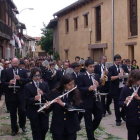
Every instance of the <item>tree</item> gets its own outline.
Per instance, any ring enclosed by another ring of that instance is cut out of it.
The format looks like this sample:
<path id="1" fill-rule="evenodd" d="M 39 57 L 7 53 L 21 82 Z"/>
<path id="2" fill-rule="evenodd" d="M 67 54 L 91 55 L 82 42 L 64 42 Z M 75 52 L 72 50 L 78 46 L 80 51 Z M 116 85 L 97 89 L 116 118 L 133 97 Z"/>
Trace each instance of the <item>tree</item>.
<path id="1" fill-rule="evenodd" d="M 46 29 L 46 25 L 43 23 L 44 28 L 42 29 L 41 29 L 43 36 L 42 35 L 40 42 L 39 40 L 38 45 L 41 45 L 41 49 L 50 54 L 53 54 L 53 30 L 51 29 Z"/>

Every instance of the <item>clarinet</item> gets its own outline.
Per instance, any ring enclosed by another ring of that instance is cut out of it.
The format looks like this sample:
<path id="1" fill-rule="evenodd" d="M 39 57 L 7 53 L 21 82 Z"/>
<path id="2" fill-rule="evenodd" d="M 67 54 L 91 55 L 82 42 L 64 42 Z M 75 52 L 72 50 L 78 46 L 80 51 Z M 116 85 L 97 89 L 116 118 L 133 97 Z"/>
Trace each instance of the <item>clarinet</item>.
<path id="1" fill-rule="evenodd" d="M 92 74 L 93 78 L 93 85 L 95 85 L 96 87 L 95 91 L 95 93 L 96 101 L 100 101 L 98 100 L 98 96 L 97 87 L 95 84 L 96 79 L 95 81 L 95 74 L 94 73 Z M 94 92 L 94 91 L 93 90 L 93 92 Z"/>
<path id="2" fill-rule="evenodd" d="M 41 100 L 41 94 L 38 92 L 42 89 L 39 88 L 39 84 L 37 84 L 37 95 L 39 95 L 40 97 L 39 101 L 40 107 L 42 107 L 41 104 L 42 101 Z M 39 81 L 36 82 L 39 83 Z"/>

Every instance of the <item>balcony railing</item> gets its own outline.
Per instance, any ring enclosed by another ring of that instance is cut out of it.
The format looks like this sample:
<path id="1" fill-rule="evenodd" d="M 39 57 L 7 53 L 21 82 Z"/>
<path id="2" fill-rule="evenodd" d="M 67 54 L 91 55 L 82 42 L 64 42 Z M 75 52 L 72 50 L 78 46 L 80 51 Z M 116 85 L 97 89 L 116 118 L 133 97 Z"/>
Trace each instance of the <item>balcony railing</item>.
<path id="1" fill-rule="evenodd" d="M 10 40 L 12 36 L 12 28 L 10 27 L 2 21 L 0 19 L 0 36 L 1 36 Z"/>

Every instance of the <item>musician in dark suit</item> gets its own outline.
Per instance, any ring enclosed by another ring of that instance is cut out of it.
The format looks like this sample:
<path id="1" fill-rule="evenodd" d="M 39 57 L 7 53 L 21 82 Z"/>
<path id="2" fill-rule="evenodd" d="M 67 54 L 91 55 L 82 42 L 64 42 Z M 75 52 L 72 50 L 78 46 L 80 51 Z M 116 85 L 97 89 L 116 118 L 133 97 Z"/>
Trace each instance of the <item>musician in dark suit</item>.
<path id="1" fill-rule="evenodd" d="M 109 72 L 108 76 L 110 83 L 109 93 L 112 97 L 114 101 L 114 105 L 116 120 L 116 125 L 119 126 L 121 125 L 121 120 L 122 122 L 121 117 L 125 122 L 125 116 L 123 108 L 120 112 L 120 109 L 119 104 L 118 104 L 121 91 L 124 86 L 124 80 L 119 79 L 124 73 L 124 72 L 123 68 L 120 68 L 121 62 L 121 56 L 118 54 L 114 56 L 114 62 L 115 64 L 109 68 Z"/>
<path id="2" fill-rule="evenodd" d="M 80 64 L 76 62 L 75 61 L 72 65 L 72 67 L 74 71 L 72 74 L 74 78 L 75 84 L 76 86 L 78 83 L 78 77 L 80 73 Z"/>
<path id="3" fill-rule="evenodd" d="M 69 63 L 67 62 L 63 62 L 63 68 L 62 69 L 57 71 L 56 76 L 57 86 L 59 84 L 62 77 L 66 72 L 66 69 L 69 68 Z"/>
<path id="4" fill-rule="evenodd" d="M 130 73 L 133 69 L 131 65 L 131 63 L 130 59 L 127 59 L 125 60 L 127 69 L 127 73 Z"/>
<path id="5" fill-rule="evenodd" d="M 140 71 L 138 70 L 133 70 L 130 74 L 128 78 L 128 80 L 126 86 L 122 89 L 119 101 L 119 105 L 125 107 L 126 117 L 126 125 L 128 133 L 128 140 L 136 140 L 138 139 L 137 136 L 140 136 L 140 88 L 139 90 L 140 82 Z M 130 105 L 126 106 L 130 99 L 133 93 L 134 93 L 134 97 L 133 98 L 129 104 Z"/>
<path id="6" fill-rule="evenodd" d="M 8 97 L 10 105 L 10 116 L 11 120 L 12 136 L 15 136 L 18 131 L 17 116 L 17 111 L 18 109 L 19 123 L 21 129 L 22 127 L 22 131 L 25 132 L 26 132 L 25 125 L 26 121 L 25 106 L 24 86 L 28 81 L 28 77 L 25 69 L 18 67 L 19 63 L 19 60 L 17 58 L 13 58 L 11 63 L 12 67 L 8 69 L 5 70 L 4 75 L 2 79 L 3 84 L 4 84 L 7 89 Z M 15 85 L 20 87 L 15 89 L 15 94 L 13 88 L 9 88 L 8 86 L 13 86 Z"/>
<path id="7" fill-rule="evenodd" d="M 103 55 L 102 57 L 101 55 L 101 63 L 96 65 L 95 64 L 94 73 L 95 73 L 99 75 L 100 76 L 101 84 L 100 92 L 103 93 L 109 93 L 109 88 L 108 75 L 108 70 L 105 66 L 105 64 L 107 61 L 107 56 Z M 107 110 L 108 114 L 111 114 L 110 105 L 112 101 L 112 99 L 110 95 L 111 94 L 106 95 L 108 96 L 101 96 L 101 100 L 103 115 L 102 115 L 104 118 Z M 102 86 L 103 80 L 105 80 L 105 84 L 103 85 Z M 104 76 L 106 76 L 108 77 L 104 79 Z M 107 97 L 107 99 L 105 102 L 105 97 Z"/>
<path id="8" fill-rule="evenodd" d="M 98 95 L 96 97 L 95 92 L 99 86 L 100 80 L 100 78 L 98 74 L 93 74 L 94 68 L 94 62 L 90 59 L 91 60 L 86 60 L 85 63 L 86 70 L 87 70 L 85 74 L 79 76 L 78 79 L 78 87 L 80 91 L 83 103 L 81 104 L 81 108 L 87 109 L 86 110 L 86 112 L 84 114 L 85 124 L 88 140 L 95 140 L 94 136 L 94 132 L 97 128 L 99 125 L 102 118 L 102 110 L 100 101 Z M 92 114 L 94 115 L 94 119 L 92 121 Z"/>
<path id="9" fill-rule="evenodd" d="M 10 106 L 8 96 L 7 89 L 6 85 L 5 87 L 3 83 L 2 82 L 3 88 L 3 89 L 5 96 L 5 100 L 7 111 L 8 114 L 10 111 L 9 112 L 10 108 L 9 110 Z M 3 78 L 5 70 L 9 68 L 10 61 L 9 63 L 9 61 L 5 61 L 4 66 L 4 70 L 1 71 L 1 81 Z"/>
<path id="10" fill-rule="evenodd" d="M 37 103 L 46 103 L 47 97 L 47 96 L 49 93 L 49 88 L 47 83 L 45 82 L 40 82 L 41 72 L 41 70 L 39 68 L 35 67 L 36 68 L 32 68 L 31 72 L 31 76 L 32 82 L 28 83 L 25 87 L 25 96 L 27 103 L 27 115 L 30 121 L 32 131 L 33 139 L 34 140 L 45 140 L 45 136 L 48 130 L 49 120 L 49 115 L 44 112 L 40 112 L 40 113 L 37 112 L 41 106 L 39 105 L 34 105 Z"/>
<path id="11" fill-rule="evenodd" d="M 50 63 L 50 69 L 47 70 L 46 75 L 44 80 L 46 81 L 44 82 L 47 82 L 49 86 L 50 91 L 51 90 L 54 89 L 57 83 L 56 80 L 56 73 L 57 71 L 55 69 L 55 64 L 54 63 Z"/>
<path id="12" fill-rule="evenodd" d="M 50 132 L 52 133 L 53 139 L 54 140 L 75 140 L 77 139 L 77 135 L 76 132 L 80 130 L 80 127 L 78 119 L 78 115 L 76 111 L 68 111 L 68 109 L 71 105 L 74 106 L 79 106 L 81 102 L 79 91 L 76 89 L 74 90 L 70 93 L 60 99 L 59 96 L 62 95 L 67 92 L 73 88 L 74 88 L 74 77 L 70 74 L 65 74 L 62 78 L 60 82 L 59 86 L 50 93 L 49 98 L 50 101 L 56 98 L 55 103 L 53 103 L 50 107 L 50 108 L 45 111 L 48 112 L 53 111 L 53 113 L 51 125 Z"/>

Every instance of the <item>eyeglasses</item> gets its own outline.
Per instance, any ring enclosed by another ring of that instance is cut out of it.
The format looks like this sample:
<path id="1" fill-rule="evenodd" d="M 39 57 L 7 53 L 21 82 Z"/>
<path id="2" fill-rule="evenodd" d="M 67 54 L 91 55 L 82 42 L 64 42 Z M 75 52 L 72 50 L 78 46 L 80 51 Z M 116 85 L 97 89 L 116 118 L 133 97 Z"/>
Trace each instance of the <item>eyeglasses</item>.
<path id="1" fill-rule="evenodd" d="M 40 77 L 42 75 L 34 75 L 34 77 Z"/>

